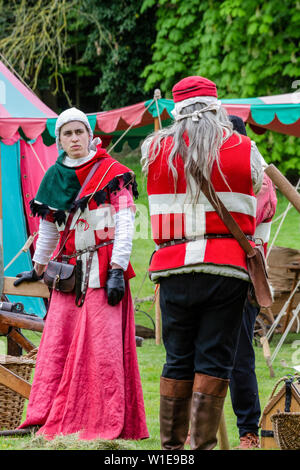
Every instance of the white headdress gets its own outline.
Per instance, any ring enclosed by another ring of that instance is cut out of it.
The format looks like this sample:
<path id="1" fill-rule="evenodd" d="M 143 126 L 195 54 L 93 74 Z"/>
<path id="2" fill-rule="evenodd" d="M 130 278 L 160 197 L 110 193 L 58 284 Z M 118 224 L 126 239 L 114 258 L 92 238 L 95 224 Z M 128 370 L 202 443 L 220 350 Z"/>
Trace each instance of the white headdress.
<path id="1" fill-rule="evenodd" d="M 198 96 L 196 97 L 192 97 L 182 101 L 177 102 L 172 112 L 173 118 L 174 116 L 175 121 L 179 121 L 186 118 L 191 117 L 193 121 L 199 121 L 202 117 L 202 113 L 209 111 L 218 111 L 221 105 L 221 101 L 215 97 L 211 96 Z M 206 105 L 205 107 L 190 114 L 180 114 L 182 109 L 188 106 L 195 104 L 196 103 L 201 103 Z"/>
<path id="2" fill-rule="evenodd" d="M 83 112 L 74 107 L 72 107 L 62 112 L 58 117 L 56 123 L 55 129 L 56 143 L 58 150 L 62 149 L 59 139 L 60 134 L 60 130 L 62 126 L 69 122 L 75 121 L 79 121 L 84 123 L 89 133 L 89 144 L 88 149 L 90 150 L 93 138 L 93 132 L 87 117 Z"/>

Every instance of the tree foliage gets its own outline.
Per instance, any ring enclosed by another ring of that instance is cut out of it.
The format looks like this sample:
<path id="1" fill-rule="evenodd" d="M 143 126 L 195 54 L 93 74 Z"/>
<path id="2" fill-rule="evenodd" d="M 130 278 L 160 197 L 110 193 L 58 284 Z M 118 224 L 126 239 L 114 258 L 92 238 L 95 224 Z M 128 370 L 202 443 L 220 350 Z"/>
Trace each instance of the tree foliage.
<path id="1" fill-rule="evenodd" d="M 58 91 L 60 79 L 64 93 L 64 81 L 59 70 L 67 65 L 67 60 L 66 52 L 68 48 L 67 43 L 67 15 L 75 4 L 74 0 L 68 2 L 65 0 L 50 0 L 46 2 L 39 0 L 35 2 L 24 0 L 13 0 L 9 3 L 1 1 L 0 6 L 0 49 L 12 67 L 16 69 L 21 77 L 28 82 L 34 91 L 37 87 L 40 74 L 43 67 L 46 63 L 48 67 L 48 76 L 49 82 L 54 78 L 56 85 L 56 92 Z"/>
<path id="2" fill-rule="evenodd" d="M 151 21 L 153 17 L 151 7 L 141 16 L 139 0 L 101 0 L 47 0 L 14 0 L 7 2 L 0 0 L 0 49 L 3 55 L 22 78 L 54 109 L 58 111 L 67 106 L 75 105 L 87 112 L 91 112 L 120 107 L 149 97 L 144 88 L 144 79 L 140 79 L 140 74 L 151 58 L 151 45 L 155 38 L 155 24 Z"/>
<path id="3" fill-rule="evenodd" d="M 153 46 L 152 60 L 144 69 L 143 76 L 146 80 L 145 89 L 150 90 L 158 86 L 169 97 L 172 86 L 185 75 L 204 75 L 217 83 L 219 96 L 225 98 L 241 98 L 270 95 L 293 92 L 300 75 L 299 41 L 300 37 L 300 2 L 292 0 L 271 0 L 267 2 L 260 0 L 221 0 L 217 2 L 209 0 L 188 0 L 143 0 L 142 12 L 157 5 L 156 41 Z M 262 136 L 257 135 L 249 133 L 257 141 L 262 152 L 267 159 L 279 164 L 282 171 L 286 172 L 290 169 L 300 169 L 300 152 L 297 139 L 269 132 Z"/>
<path id="4" fill-rule="evenodd" d="M 155 0 L 95 0 L 14 0 L 7 2 L 0 0 L 0 51 L 19 74 L 41 97 L 50 107 L 58 112 L 72 104 L 87 112 L 92 112 L 120 107 L 150 98 L 155 88 L 160 88 L 168 97 L 174 83 L 185 76 L 196 74 L 207 76 L 217 83 L 220 97 L 230 98 L 262 96 L 296 91 L 297 82 L 300 78 L 299 40 L 300 34 L 300 0 L 272 0 L 265 2 L 258 0 Z M 295 138 L 268 132 L 263 136 L 254 135 L 249 129 L 249 135 L 255 139 L 267 160 L 272 160 L 286 173 L 290 170 L 300 170 L 300 148 Z"/>
<path id="5" fill-rule="evenodd" d="M 108 41 L 99 41 L 97 32 L 95 28 L 90 30 L 82 60 L 93 65 L 93 69 L 98 72 L 98 81 L 95 88 L 95 94 L 99 96 L 101 109 L 110 109 L 114 107 L 126 106 L 132 103 L 143 100 L 150 97 L 144 88 L 144 79 L 139 76 L 151 59 L 151 46 L 155 39 L 155 18 L 152 7 L 141 15 L 140 10 L 140 0 L 102 0 L 100 4 L 97 0 L 84 0 L 83 4 L 93 15 L 98 24 L 107 32 Z"/>

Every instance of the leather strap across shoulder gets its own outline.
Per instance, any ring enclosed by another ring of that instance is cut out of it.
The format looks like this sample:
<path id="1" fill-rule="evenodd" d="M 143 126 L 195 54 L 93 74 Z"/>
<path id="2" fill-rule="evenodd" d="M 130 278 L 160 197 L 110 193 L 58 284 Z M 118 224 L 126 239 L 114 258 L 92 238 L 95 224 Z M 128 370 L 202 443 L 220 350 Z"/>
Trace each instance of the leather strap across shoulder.
<path id="1" fill-rule="evenodd" d="M 223 203 L 217 195 L 212 185 L 211 186 L 202 174 L 202 182 L 201 189 L 203 193 L 211 204 L 222 220 L 228 229 L 230 231 L 247 254 L 248 258 L 256 255 L 255 250 L 249 242 L 246 236 L 237 223 L 226 208 Z"/>

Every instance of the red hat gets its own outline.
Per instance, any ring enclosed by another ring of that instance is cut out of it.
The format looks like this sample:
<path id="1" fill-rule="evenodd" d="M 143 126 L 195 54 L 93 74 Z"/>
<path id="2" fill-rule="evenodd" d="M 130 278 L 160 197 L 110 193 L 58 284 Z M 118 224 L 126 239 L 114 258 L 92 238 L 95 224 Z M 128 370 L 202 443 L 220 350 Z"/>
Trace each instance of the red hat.
<path id="1" fill-rule="evenodd" d="M 193 97 L 202 96 L 212 96 L 217 98 L 217 89 L 215 83 L 204 77 L 198 76 L 192 76 L 184 78 L 180 81 L 173 87 L 172 91 L 174 103 L 176 103 Z"/>

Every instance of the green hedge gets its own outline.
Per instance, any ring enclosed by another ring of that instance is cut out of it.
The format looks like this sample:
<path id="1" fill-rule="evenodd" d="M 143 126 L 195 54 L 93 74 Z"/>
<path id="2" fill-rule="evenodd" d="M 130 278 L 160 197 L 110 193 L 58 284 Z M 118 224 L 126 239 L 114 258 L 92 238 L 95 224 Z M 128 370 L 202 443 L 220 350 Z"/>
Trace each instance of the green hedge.
<path id="1" fill-rule="evenodd" d="M 300 4 L 291 0 L 282 1 L 274 0 L 267 2 L 260 0 L 225 0 L 221 1 L 199 0 L 143 0 L 142 12 L 156 5 L 156 40 L 153 46 L 152 62 L 144 69 L 143 76 L 146 80 L 145 89 L 149 90 L 159 87 L 169 98 L 172 86 L 179 80 L 188 75 L 199 75 L 206 76 L 216 82 L 220 98 L 246 98 L 295 92 L 300 84 L 300 60 L 297 54 L 300 35 Z M 272 161 L 286 174 L 298 174 L 300 169 L 300 151 L 297 138 L 269 132 L 262 136 L 251 133 L 248 133 L 256 140 L 262 153 L 268 162 Z"/>

